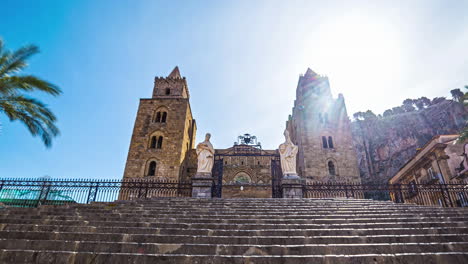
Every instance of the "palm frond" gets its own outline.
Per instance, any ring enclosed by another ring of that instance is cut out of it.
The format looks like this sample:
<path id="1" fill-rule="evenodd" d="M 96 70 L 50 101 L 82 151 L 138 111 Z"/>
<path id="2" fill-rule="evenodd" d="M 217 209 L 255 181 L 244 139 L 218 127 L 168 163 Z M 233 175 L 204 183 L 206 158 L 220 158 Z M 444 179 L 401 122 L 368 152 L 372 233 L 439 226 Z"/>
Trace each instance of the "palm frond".
<path id="1" fill-rule="evenodd" d="M 53 84 L 41 79 L 31 75 L 27 75 L 25 76 L 16 76 L 6 77 L 0 78 L 0 94 L 5 94 L 3 95 L 9 94 L 18 90 L 31 91 L 36 90 L 40 91 L 45 92 L 54 96 L 61 94 L 60 88 Z"/>
<path id="2" fill-rule="evenodd" d="M 19 72 L 27 66 L 26 60 L 31 56 L 39 52 L 39 48 L 37 46 L 33 45 L 29 45 L 19 49 L 13 53 L 10 53 L 9 56 L 6 56 L 7 60 L 0 64 L 0 77 L 2 77 L 8 74 Z"/>
<path id="3" fill-rule="evenodd" d="M 2 52 L 4 48 L 4 43 L 2 38 L 0 38 L 0 57 L 2 53 Z"/>
<path id="4" fill-rule="evenodd" d="M 33 136 L 39 135 L 46 146 L 46 147 L 50 147 L 52 142 L 52 138 L 59 134 L 59 130 L 55 125 L 56 117 L 43 103 L 35 99 L 26 97 L 22 95 L 12 95 L 0 98 L 0 111 L 5 113 L 11 121 L 18 120 L 25 124 L 28 129 Z"/>

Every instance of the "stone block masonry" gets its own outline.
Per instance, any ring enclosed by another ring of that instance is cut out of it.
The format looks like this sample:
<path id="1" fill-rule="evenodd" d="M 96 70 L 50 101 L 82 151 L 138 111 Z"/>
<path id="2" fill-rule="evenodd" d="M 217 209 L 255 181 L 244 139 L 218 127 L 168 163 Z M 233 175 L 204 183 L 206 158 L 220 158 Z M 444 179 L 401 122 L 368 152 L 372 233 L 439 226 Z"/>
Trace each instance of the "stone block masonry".
<path id="1" fill-rule="evenodd" d="M 418 206 L 409 204 L 396 204 L 391 202 L 355 199 L 227 199 L 162 198 L 156 199 L 96 203 L 87 205 L 75 204 L 64 206 L 45 206 L 38 208 L 16 208 L 0 209 L 0 263 L 10 264 L 17 263 L 207 263 L 258 263 L 262 264 L 297 263 L 438 263 L 456 264 L 468 263 L 468 211 L 464 208 L 447 208 Z"/>

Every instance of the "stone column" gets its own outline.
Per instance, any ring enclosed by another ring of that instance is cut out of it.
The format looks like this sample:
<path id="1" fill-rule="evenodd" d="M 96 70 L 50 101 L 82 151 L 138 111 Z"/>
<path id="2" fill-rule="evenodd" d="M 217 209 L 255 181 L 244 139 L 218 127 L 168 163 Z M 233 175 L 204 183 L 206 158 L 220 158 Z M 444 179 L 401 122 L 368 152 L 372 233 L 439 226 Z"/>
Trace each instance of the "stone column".
<path id="1" fill-rule="evenodd" d="M 192 179 L 192 197 L 195 198 L 212 198 L 212 194 L 213 178 L 211 173 L 205 172 L 197 172 L 195 176 Z"/>
<path id="2" fill-rule="evenodd" d="M 304 180 L 300 178 L 297 174 L 288 174 L 284 175 L 281 181 L 282 195 L 283 198 L 303 198 L 303 188 Z"/>

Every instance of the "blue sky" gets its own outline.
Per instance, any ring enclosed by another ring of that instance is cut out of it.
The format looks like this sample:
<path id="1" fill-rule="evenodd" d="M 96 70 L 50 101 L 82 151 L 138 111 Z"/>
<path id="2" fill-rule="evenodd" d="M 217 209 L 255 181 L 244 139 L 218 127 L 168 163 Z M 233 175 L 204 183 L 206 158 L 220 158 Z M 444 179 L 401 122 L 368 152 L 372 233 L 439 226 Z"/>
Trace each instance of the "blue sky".
<path id="1" fill-rule="evenodd" d="M 323 75 L 328 75 L 334 95 L 344 93 L 349 114 L 370 109 L 377 113 L 400 104 L 405 98 L 449 96 L 449 90 L 468 84 L 468 1 L 239 1 L 168 1 L 144 0 L 45 1 L 3 0 L 1 4 L 0 35 L 11 50 L 32 42 L 41 48 L 41 53 L 32 59 L 28 71 L 59 85 L 65 93 L 57 98 L 35 95 L 48 104 L 58 116 L 61 135 L 54 141 L 51 149 L 46 149 L 39 138 L 33 138 L 22 124 L 9 122 L 4 115 L 0 115 L 0 177 L 36 177 L 47 175 L 58 178 L 118 178 L 122 177 L 139 99 L 151 97 L 154 76 L 167 76 L 176 64 L 188 81 L 193 112 L 198 125 L 198 141 L 207 131 L 212 133 L 212 142 L 216 148 L 229 148 L 239 134 L 250 133 L 257 135 L 265 148 L 275 148 L 282 142 L 282 131 L 293 104 L 298 77 L 309 67 Z"/>

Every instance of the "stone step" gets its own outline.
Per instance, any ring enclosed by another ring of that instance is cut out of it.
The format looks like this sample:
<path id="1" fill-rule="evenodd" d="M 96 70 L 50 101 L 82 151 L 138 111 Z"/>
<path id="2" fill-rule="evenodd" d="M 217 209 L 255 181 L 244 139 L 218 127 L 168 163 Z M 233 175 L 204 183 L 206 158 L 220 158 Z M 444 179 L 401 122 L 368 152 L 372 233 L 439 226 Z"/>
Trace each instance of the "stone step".
<path id="1" fill-rule="evenodd" d="M 254 225 L 258 224 L 263 225 L 273 224 L 278 225 L 298 225 L 321 224 L 360 224 L 378 223 L 382 224 L 403 223 L 421 223 L 432 222 L 437 223 L 438 221 L 445 222 L 460 223 L 468 224 L 468 217 L 428 217 L 406 218 L 407 217 L 398 218 L 394 217 L 390 218 L 327 218 L 303 219 L 255 219 L 232 218 L 228 219 L 220 218 L 184 218 L 180 217 L 166 218 L 150 216 L 119 216 L 117 215 L 108 217 L 104 216 L 90 216 L 86 217 L 80 216 L 26 216 L 18 217 L 14 216 L 4 217 L 0 217 L 0 223 L 5 221 L 26 220 L 47 222 L 48 221 L 97 221 L 116 222 L 120 221 L 131 222 L 151 222 L 165 224 L 204 224 L 208 225 L 217 224 L 240 225 Z"/>
<path id="2" fill-rule="evenodd" d="M 25 214 L 7 213 L 0 216 L 0 219 L 6 219 L 10 218 L 21 219 L 43 219 L 47 217 L 49 219 L 59 219 L 62 217 L 68 217 L 73 219 L 102 218 L 117 218 L 122 219 L 127 217 L 131 218 L 137 216 L 143 219 L 148 218 L 169 219 L 173 218 L 184 219 L 197 219 L 197 221 L 203 219 L 222 220 L 220 219 L 231 220 L 239 219 L 260 220 L 297 220 L 302 221 L 318 219 L 376 219 L 387 219 L 391 218 L 400 219 L 406 218 L 407 219 L 434 218 L 432 219 L 457 218 L 468 218 L 468 214 L 452 213 L 411 214 L 407 213 L 385 214 L 311 214 L 313 213 L 299 215 L 295 214 L 288 215 L 268 214 L 261 214 L 256 215 L 248 214 L 197 214 L 193 212 L 186 212 L 159 214 L 148 213 L 148 212 L 135 213 L 105 212 L 100 211 L 95 213 L 89 212 L 74 212 L 68 213 L 64 212 Z"/>
<path id="3" fill-rule="evenodd" d="M 269 245 L 247 244 L 210 244 L 166 243 L 120 242 L 92 241 L 74 240 L 76 241 L 64 240 L 34 240 L 18 239 L 10 243 L 0 240 L 0 248 L 10 249 L 37 250 L 55 250 L 66 251 L 70 250 L 79 252 L 126 253 L 174 254 L 207 255 L 314 255 L 341 254 L 354 255 L 359 254 L 400 253 L 448 252 L 466 252 L 468 249 L 468 242 L 446 242 L 402 243 L 381 243 L 337 244 L 314 244 L 292 245 Z"/>
<path id="4" fill-rule="evenodd" d="M 388 254 L 390 253 L 350 255 L 339 254 L 335 255 L 330 254 L 324 255 L 281 255 L 259 256 L 229 255 L 203 255 L 199 254 L 195 255 L 175 254 L 155 254 L 141 253 L 137 254 L 119 253 L 105 253 L 62 251 L 8 250 L 4 249 L 0 249 L 0 262 L 6 264 L 29 263 L 108 263 L 121 264 L 125 263 L 142 264 L 156 263 L 169 264 L 190 264 L 194 263 L 219 264 L 244 264 L 248 263 L 253 264 L 299 264 L 312 263 L 319 264 L 340 263 L 345 264 L 368 263 L 390 264 L 397 263 L 427 263 L 450 264 L 462 264 L 467 263 L 468 257 L 468 253 L 464 252 L 438 252 L 416 253 Z"/>
<path id="5" fill-rule="evenodd" d="M 156 216 L 161 216 L 172 215 L 176 217 L 179 216 L 191 216 L 195 217 L 203 215 L 216 216 L 232 216 L 237 215 L 241 216 L 262 217 L 267 217 L 274 216 L 281 217 L 298 216 L 303 217 L 322 216 L 326 217 L 337 216 L 379 216 L 383 215 L 392 216 L 458 216 L 468 216 L 468 210 L 461 212 L 456 212 L 446 211 L 448 212 L 426 211 L 422 212 L 407 210 L 409 211 L 360 211 L 356 210 L 352 211 L 316 211 L 312 210 L 291 212 L 273 211 L 259 211 L 253 212 L 226 210 L 224 211 L 194 210 L 180 211 L 169 211 L 162 210 L 158 211 L 152 210 L 141 210 L 125 211 L 100 209 L 102 210 L 88 211 L 80 211 L 76 210 L 70 211 L 32 211 L 28 213 L 28 211 L 7 211 L 0 215 L 0 217 L 13 216 L 20 216 L 24 215 L 29 216 L 38 216 L 42 215 L 59 216 L 65 216 L 80 215 L 84 216 L 89 215 L 112 215 L 116 214 L 121 215 L 134 215 L 143 216 L 147 215 Z"/>
<path id="6" fill-rule="evenodd" d="M 400 209 L 422 207 L 410 204 L 398 204 L 394 203 L 388 204 L 382 204 L 370 203 L 366 204 L 362 203 L 356 203 L 352 204 L 348 203 L 338 203 L 304 204 L 283 204 L 273 203 L 269 204 L 265 203 L 231 204 L 199 204 L 195 203 L 189 204 L 179 204 L 169 203 L 165 204 L 149 203 L 136 203 L 132 204 L 118 203 L 93 203 L 85 206 L 81 204 L 71 204 L 65 205 L 69 208 L 94 208 L 106 206 L 113 207 L 145 207 L 152 208 L 150 207 L 167 208 L 194 208 L 192 207 L 201 208 L 265 208 L 269 207 L 278 208 L 284 207 L 305 208 L 324 208 L 328 207 L 335 208 L 339 207 L 348 208 L 377 208 L 381 207 L 386 208 L 396 208 Z M 42 206 L 48 208 L 61 207 L 56 205 L 46 205 Z M 434 208 L 440 206 L 424 206 L 421 208 Z"/>
<path id="7" fill-rule="evenodd" d="M 241 229 L 218 229 L 196 228 L 167 228 L 149 227 L 145 226 L 141 227 L 133 227 L 123 226 L 113 227 L 106 225 L 98 226 L 80 225 L 82 226 L 72 225 L 47 225 L 25 224 L 1 224 L 0 231 L 25 231 L 48 232 L 92 233 L 107 233 L 130 234 L 146 234 L 151 235 L 155 234 L 166 235 L 214 236 L 303 236 L 307 237 L 312 236 L 336 236 L 343 235 L 350 236 L 383 235 L 398 235 L 451 234 L 468 234 L 468 227 L 432 227 L 410 228 L 337 228 L 281 229 L 276 228 L 270 229 L 253 229 L 249 230 Z"/>
<path id="8" fill-rule="evenodd" d="M 423 211 L 419 210 L 366 210 L 359 209 L 353 210 L 334 210 L 330 209 L 316 210 L 260 210 L 256 211 L 234 210 L 224 209 L 226 210 L 202 209 L 181 210 L 163 209 L 143 209 L 129 208 L 125 209 L 111 208 L 81 209 L 57 208 L 53 210 L 37 209 L 29 209 L 23 208 L 20 210 L 6 210 L 3 215 L 47 215 L 94 214 L 137 214 L 160 215 L 165 215 L 169 214 L 178 215 L 200 215 L 204 214 L 211 215 L 215 214 L 218 215 L 277 215 L 285 216 L 292 215 L 340 215 L 344 214 L 353 215 L 378 215 L 385 214 L 389 215 L 393 214 L 400 215 L 423 215 L 427 214 L 436 215 L 468 215 L 468 210 L 456 211 L 455 210 L 441 211 L 432 209 Z"/>
<path id="9" fill-rule="evenodd" d="M 293 245 L 316 244 L 352 244 L 375 243 L 411 243 L 442 242 L 468 242 L 468 233 L 464 234 L 458 234 L 454 233 L 448 234 L 405 234 L 399 235 L 395 234 L 379 235 L 341 235 L 293 236 L 261 236 L 257 235 L 247 236 L 227 235 L 223 236 L 205 235 L 165 234 L 152 234 L 106 233 L 96 232 L 92 233 L 62 232 L 26 232 L 11 231 L 7 232 L 0 232 L 0 248 L 8 248 L 6 244 L 11 244 L 12 248 L 18 244 L 16 240 L 48 240 L 55 241 L 59 240 L 70 241 L 90 241 L 113 242 L 155 243 L 214 244 L 230 244 L 228 245 L 241 244 L 276 245 Z"/>
<path id="10" fill-rule="evenodd" d="M 137 227 L 144 226 L 164 228 L 199 228 L 222 229 L 270 229 L 274 228 L 287 229 L 325 228 L 361 228 L 359 227 L 374 228 L 391 227 L 395 228 L 402 227 L 410 227 L 414 228 L 423 227 L 445 227 L 458 226 L 462 227 L 467 225 L 466 219 L 463 221 L 419 221 L 379 222 L 375 221 L 371 222 L 348 222 L 344 221 L 337 223 L 310 223 L 298 224 L 268 223 L 246 223 L 242 224 L 232 223 L 202 223 L 182 222 L 180 221 L 176 223 L 172 222 L 163 222 L 158 219 L 154 219 L 154 221 L 112 221 L 108 220 L 104 221 L 86 220 L 58 220 L 36 219 L 1 219 L 0 224 L 18 223 L 25 224 L 36 224 L 40 225 L 45 224 L 54 225 L 52 224 L 63 225 L 85 225 L 100 226 L 104 225 L 108 226 Z"/>

